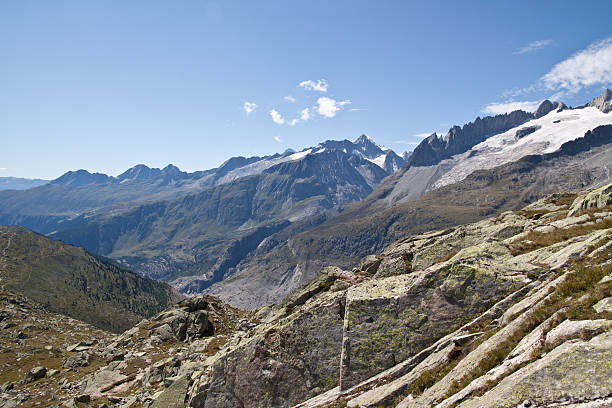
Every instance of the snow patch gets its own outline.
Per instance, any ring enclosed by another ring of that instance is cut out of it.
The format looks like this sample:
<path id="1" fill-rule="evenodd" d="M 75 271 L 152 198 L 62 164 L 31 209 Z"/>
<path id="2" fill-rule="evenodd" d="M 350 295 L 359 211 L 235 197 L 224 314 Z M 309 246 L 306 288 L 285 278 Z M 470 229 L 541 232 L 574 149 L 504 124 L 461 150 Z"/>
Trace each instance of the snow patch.
<path id="1" fill-rule="evenodd" d="M 375 164 L 384 170 L 386 170 L 385 167 L 385 163 L 387 156 L 388 152 L 384 154 L 380 155 L 373 159 L 366 158 L 366 160 L 367 160 Z"/>

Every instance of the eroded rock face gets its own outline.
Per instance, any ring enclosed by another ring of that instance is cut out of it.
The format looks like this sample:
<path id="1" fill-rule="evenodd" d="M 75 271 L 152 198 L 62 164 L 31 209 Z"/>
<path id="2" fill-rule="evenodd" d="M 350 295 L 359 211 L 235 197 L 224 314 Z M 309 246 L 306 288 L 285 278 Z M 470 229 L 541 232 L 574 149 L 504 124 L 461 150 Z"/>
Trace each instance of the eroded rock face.
<path id="1" fill-rule="evenodd" d="M 214 367 L 204 406 L 208 408 L 227 407 L 287 407 L 327 390 L 337 385 L 341 350 L 345 300 L 344 292 L 338 292 L 333 294 L 321 297 L 306 309 L 278 324 L 270 326 L 263 332 L 221 357 Z"/>
<path id="2" fill-rule="evenodd" d="M 486 309 L 523 283 L 498 273 L 494 270 L 460 263 L 447 264 L 440 267 L 433 267 L 423 272 L 407 274 L 369 282 L 352 288 L 348 291 L 342 351 L 342 365 L 340 377 L 340 389 L 346 389 L 412 356 L 429 344 L 450 332 Z"/>

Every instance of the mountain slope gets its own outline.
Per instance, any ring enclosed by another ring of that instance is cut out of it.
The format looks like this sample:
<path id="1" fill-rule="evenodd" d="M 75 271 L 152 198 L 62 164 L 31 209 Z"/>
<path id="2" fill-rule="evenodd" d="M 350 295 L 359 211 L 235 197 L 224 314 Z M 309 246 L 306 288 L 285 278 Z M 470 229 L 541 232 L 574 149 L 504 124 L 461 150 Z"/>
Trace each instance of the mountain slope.
<path id="1" fill-rule="evenodd" d="M 167 285 L 141 276 L 94 256 L 80 248 L 52 240 L 21 227 L 0 227 L 0 276 L 4 287 L 10 290 L 23 295 L 43 305 L 50 311 L 67 315 L 107 330 L 120 331 L 130 327 L 143 318 L 159 312 L 183 297 Z"/>
<path id="2" fill-rule="evenodd" d="M 223 250 L 244 235 L 254 239 L 246 246 L 253 248 L 269 235 L 288 224 L 324 211 L 333 211 L 343 205 L 366 197 L 387 174 L 383 169 L 359 155 L 347 154 L 339 150 L 320 149 L 319 153 L 307 153 L 295 160 L 283 162 L 267 169 L 257 175 L 243 177 L 173 201 L 160 201 L 117 214 L 78 218 L 66 223 L 62 230 L 51 235 L 55 238 L 81 246 L 93 252 L 128 262 L 143 272 L 149 270 L 152 276 L 169 279 L 187 275 L 200 275 L 206 280 L 225 274 L 210 270 L 223 254 Z M 234 261 L 225 262 L 226 269 L 241 261 L 240 257 Z"/>
<path id="3" fill-rule="evenodd" d="M 559 151 L 543 155 L 532 155 L 493 169 L 476 171 L 460 182 L 436 189 L 418 198 L 388 206 L 386 200 L 393 188 L 387 184 L 393 181 L 388 179 L 367 198 L 346 208 L 341 214 L 298 232 L 292 236 L 280 234 L 267 239 L 271 243 L 237 265 L 233 279 L 213 285 L 207 292 L 241 307 L 250 308 L 277 302 L 315 275 L 326 265 L 335 265 L 346 268 L 354 266 L 364 255 L 381 250 L 392 241 L 412 234 L 474 221 L 508 210 L 515 210 L 553 191 L 568 191 L 600 185 L 612 181 L 612 125 L 599 127 L 574 141 L 566 142 Z"/>
<path id="4" fill-rule="evenodd" d="M 330 267 L 280 303 L 247 314 L 206 295 L 191 298 L 109 340 L 104 333 L 93 333 L 84 351 L 64 352 L 53 350 L 44 361 L 54 365 L 65 354 L 66 362 L 88 360 L 92 365 L 64 370 L 46 377 L 4 385 L 4 400 L 17 402 L 30 392 L 36 402 L 41 390 L 61 396 L 63 404 L 140 404 L 152 407 L 232 408 L 443 407 L 498 407 L 536 406 L 603 407 L 612 404 L 612 369 L 609 363 L 612 353 L 612 183 L 596 190 L 552 194 L 516 212 L 508 212 L 470 224 L 409 236 L 390 245 L 384 252 L 370 255 L 351 271 Z M 33 366 L 34 345 L 45 335 L 36 323 L 18 326 L 30 335 L 14 346 L 27 357 L 27 367 Z M 32 309 L 18 299 L 22 307 L 15 308 L 8 302 L 0 303 L 6 323 L 14 324 L 20 313 Z M 17 378 L 4 374 L 5 379 L 13 382 Z M 72 393 L 61 387 L 66 383 Z"/>

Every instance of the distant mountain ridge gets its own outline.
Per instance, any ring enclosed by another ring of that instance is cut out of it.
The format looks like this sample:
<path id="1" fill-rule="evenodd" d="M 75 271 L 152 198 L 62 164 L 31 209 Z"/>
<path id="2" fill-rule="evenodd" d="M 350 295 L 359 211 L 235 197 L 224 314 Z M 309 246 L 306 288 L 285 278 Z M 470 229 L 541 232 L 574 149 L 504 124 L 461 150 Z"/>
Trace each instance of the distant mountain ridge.
<path id="1" fill-rule="evenodd" d="M 0 224 L 20 224 L 63 241 L 83 247 L 92 252 L 117 259 L 152 277 L 173 280 L 190 274 L 200 276 L 204 287 L 228 274 L 242 258 L 269 236 L 301 220 L 323 213 L 335 214 L 348 204 L 365 198 L 386 177 L 404 165 L 406 160 L 389 149 L 378 146 L 369 137 L 362 135 L 354 141 L 327 141 L 298 152 L 291 151 L 264 157 L 231 157 L 218 168 L 201 172 L 187 173 L 172 165 L 157 170 L 140 164 L 115 177 L 81 170 L 67 173 L 42 188 L 0 195 Z"/>
<path id="2" fill-rule="evenodd" d="M 42 186 L 24 191 L 0 191 L 0 224 L 15 225 L 23 225 L 41 233 L 49 233 L 64 227 L 60 223 L 82 215 L 87 216 L 106 212 L 119 211 L 149 202 L 171 199 L 223 184 L 229 183 L 242 177 L 260 174 L 267 169 L 279 164 L 300 159 L 310 154 L 325 150 L 346 150 L 347 159 L 354 155 L 359 156 L 377 166 L 386 174 L 356 159 L 351 159 L 368 182 L 372 187 L 383 177 L 404 166 L 405 160 L 391 150 L 380 148 L 365 135 L 352 142 L 348 141 L 327 141 L 316 147 L 296 152 L 289 150 L 281 154 L 259 157 L 232 157 L 217 168 L 203 171 L 188 173 L 171 164 L 162 169 L 150 168 L 143 164 L 136 165 L 116 177 L 98 173 L 91 173 L 85 170 L 70 171 Z"/>
<path id="3" fill-rule="evenodd" d="M 0 177 L 0 191 L 5 190 L 25 190 L 31 188 L 37 187 L 48 183 L 50 180 L 37 179 L 33 179 L 13 177 Z"/>

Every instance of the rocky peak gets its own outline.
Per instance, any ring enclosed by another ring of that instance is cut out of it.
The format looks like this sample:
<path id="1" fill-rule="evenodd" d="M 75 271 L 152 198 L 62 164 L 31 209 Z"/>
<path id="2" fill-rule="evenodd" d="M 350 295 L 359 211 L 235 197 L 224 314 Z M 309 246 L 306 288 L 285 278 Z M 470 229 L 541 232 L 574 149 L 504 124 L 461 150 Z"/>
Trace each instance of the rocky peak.
<path id="1" fill-rule="evenodd" d="M 372 158 L 376 157 L 384 153 L 384 151 L 366 135 L 364 133 L 352 143 L 356 146 L 356 150 L 362 153 L 367 157 Z"/>
<path id="2" fill-rule="evenodd" d="M 546 115 L 555 109 L 559 106 L 559 102 L 551 102 L 551 101 L 547 99 L 542 102 L 534 113 L 534 117 L 537 119 Z"/>
<path id="3" fill-rule="evenodd" d="M 116 177 L 121 181 L 125 180 L 140 179 L 150 179 L 158 177 L 161 175 L 160 169 L 154 168 L 150 168 L 143 164 L 138 164 Z"/>
<path id="4" fill-rule="evenodd" d="M 361 136 L 356 139 L 353 143 L 357 145 L 360 145 L 373 144 L 372 140 L 365 134 L 362 134 Z"/>
<path id="5" fill-rule="evenodd" d="M 109 176 L 99 173 L 90 173 L 85 170 L 81 169 L 76 171 L 69 171 L 58 178 L 50 182 L 52 184 L 64 185 L 69 186 L 76 187 L 84 185 L 93 184 L 103 184 L 111 180 Z"/>
<path id="6" fill-rule="evenodd" d="M 595 107 L 600 110 L 604 113 L 608 113 L 612 111 L 612 92 L 610 89 L 606 89 L 601 95 L 595 98 L 585 106 L 590 107 Z"/>

